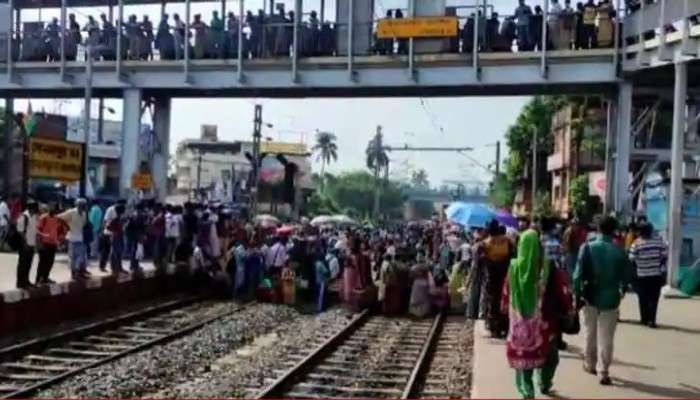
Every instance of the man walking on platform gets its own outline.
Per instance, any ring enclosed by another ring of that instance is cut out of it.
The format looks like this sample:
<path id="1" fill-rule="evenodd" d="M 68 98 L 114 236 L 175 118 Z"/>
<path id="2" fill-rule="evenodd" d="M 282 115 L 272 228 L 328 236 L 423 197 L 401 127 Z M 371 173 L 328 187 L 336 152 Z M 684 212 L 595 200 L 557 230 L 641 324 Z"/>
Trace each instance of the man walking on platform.
<path id="1" fill-rule="evenodd" d="M 584 371 L 595 375 L 598 358 L 600 358 L 601 366 L 599 370 L 602 385 L 612 385 L 609 375 L 609 367 L 613 359 L 614 336 L 619 314 L 619 305 L 627 287 L 629 275 L 628 261 L 623 249 L 613 244 L 612 238 L 617 226 L 617 221 L 611 217 L 605 217 L 599 224 L 599 236 L 582 246 L 573 279 L 575 296 L 578 305 L 583 304 L 583 321 L 585 334 Z"/>
<path id="2" fill-rule="evenodd" d="M 629 256 L 634 265 L 635 277 L 634 283 L 639 302 L 640 315 L 642 324 L 656 329 L 656 321 L 657 309 L 660 296 L 661 290 L 665 282 L 666 266 L 666 262 L 668 251 L 668 247 L 661 238 L 653 238 L 653 232 L 654 230 L 652 225 L 648 223 L 643 223 L 640 228 L 641 237 L 635 240 L 630 249 Z"/>

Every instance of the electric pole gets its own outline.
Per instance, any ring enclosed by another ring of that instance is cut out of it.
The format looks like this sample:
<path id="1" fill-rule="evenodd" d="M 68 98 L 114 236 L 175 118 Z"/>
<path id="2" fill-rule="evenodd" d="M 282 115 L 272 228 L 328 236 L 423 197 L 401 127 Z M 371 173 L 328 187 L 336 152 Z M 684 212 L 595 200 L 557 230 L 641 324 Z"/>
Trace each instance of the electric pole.
<path id="1" fill-rule="evenodd" d="M 200 196 L 201 186 L 201 177 L 202 157 L 203 159 L 202 154 L 200 150 L 198 157 L 197 175 L 197 179 L 196 194 L 195 199 Z"/>
<path id="2" fill-rule="evenodd" d="M 495 171 L 496 177 L 497 179 L 500 175 L 500 141 L 497 141 L 496 144 L 496 158 L 495 163 L 496 161 L 495 167 Z"/>
<path id="3" fill-rule="evenodd" d="M 92 44 L 88 43 L 86 51 L 87 55 L 86 80 L 84 95 L 84 122 L 83 127 L 85 138 L 85 142 L 83 148 L 83 153 L 82 157 L 83 167 L 82 176 L 80 182 L 80 197 L 84 198 L 87 197 L 87 187 L 89 159 L 88 150 L 89 152 L 90 136 L 90 120 L 92 95 L 93 73 L 93 53 L 94 49 Z"/>
<path id="4" fill-rule="evenodd" d="M 261 136 L 262 122 L 262 105 L 256 103 L 254 110 L 254 121 L 253 140 L 252 171 L 251 194 L 251 211 L 254 216 L 257 213 L 259 177 Z"/>
<path id="5" fill-rule="evenodd" d="M 533 154 L 532 177 L 532 186 L 531 191 L 532 189 L 531 211 L 534 212 L 536 200 L 537 186 L 537 173 L 538 153 L 537 155 L 538 149 L 538 132 L 536 126 L 534 129 L 533 146 L 532 150 Z"/>
<path id="6" fill-rule="evenodd" d="M 380 207 L 380 188 L 379 175 L 381 166 L 381 162 L 380 157 L 383 151 L 381 128 L 381 126 L 377 126 L 377 132 L 374 139 L 375 155 L 374 175 L 375 179 L 375 187 L 374 200 L 373 213 L 376 219 L 380 218 L 379 217 Z"/>

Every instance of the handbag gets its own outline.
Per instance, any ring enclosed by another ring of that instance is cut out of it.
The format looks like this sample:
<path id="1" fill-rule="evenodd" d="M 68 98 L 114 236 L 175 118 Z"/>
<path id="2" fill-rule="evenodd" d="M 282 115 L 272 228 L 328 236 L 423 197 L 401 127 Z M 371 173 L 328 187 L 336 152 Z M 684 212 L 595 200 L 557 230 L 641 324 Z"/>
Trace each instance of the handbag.
<path id="1" fill-rule="evenodd" d="M 563 316 L 560 321 L 560 328 L 562 333 L 572 335 L 576 335 L 580 332 L 581 328 L 580 320 L 578 312 L 572 314 Z"/>

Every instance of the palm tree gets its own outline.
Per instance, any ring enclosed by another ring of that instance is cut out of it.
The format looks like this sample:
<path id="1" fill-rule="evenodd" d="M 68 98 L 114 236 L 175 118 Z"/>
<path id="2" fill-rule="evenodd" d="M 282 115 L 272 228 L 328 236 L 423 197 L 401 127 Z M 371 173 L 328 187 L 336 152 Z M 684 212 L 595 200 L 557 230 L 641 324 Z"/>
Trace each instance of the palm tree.
<path id="1" fill-rule="evenodd" d="M 323 132 L 317 131 L 316 136 L 316 144 L 312 147 L 312 151 L 316 154 L 316 161 L 321 161 L 321 183 L 323 187 L 325 180 L 325 169 L 326 165 L 333 161 L 337 161 L 338 157 L 337 151 L 339 150 L 336 142 L 337 138 L 335 134 L 328 132 Z"/>
<path id="2" fill-rule="evenodd" d="M 375 183 L 374 213 L 375 217 L 379 217 L 379 194 L 380 180 L 379 176 L 382 168 L 388 168 L 389 160 L 386 150 L 383 144 L 383 136 L 381 130 L 381 126 L 377 126 L 377 132 L 373 138 L 369 142 L 366 151 L 366 162 L 369 169 L 373 171 Z"/>

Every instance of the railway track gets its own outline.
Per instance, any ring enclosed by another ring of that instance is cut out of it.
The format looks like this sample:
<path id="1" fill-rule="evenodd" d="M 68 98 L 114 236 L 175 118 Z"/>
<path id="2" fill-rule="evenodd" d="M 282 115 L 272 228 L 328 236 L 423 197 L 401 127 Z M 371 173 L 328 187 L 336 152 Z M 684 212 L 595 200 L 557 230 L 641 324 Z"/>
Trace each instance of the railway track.
<path id="1" fill-rule="evenodd" d="M 457 362 L 459 337 L 452 337 L 463 331 L 464 318 L 445 317 L 440 315 L 431 320 L 392 319 L 379 316 L 370 316 L 368 312 L 363 312 L 350 321 L 345 327 L 312 350 L 302 350 L 298 353 L 293 353 L 281 364 L 289 368 L 276 371 L 277 378 L 271 379 L 269 385 L 255 394 L 254 398 L 320 398 L 379 397 L 383 398 L 454 397 L 466 397 L 469 383 L 455 392 L 456 385 L 450 385 L 449 370 L 450 362 Z"/>
<path id="2" fill-rule="evenodd" d="M 171 301 L 117 317 L 104 320 L 67 331 L 0 349 L 0 398 L 24 398 L 31 397 L 39 391 L 54 385 L 87 369 L 111 362 L 130 354 L 164 343 L 185 335 L 203 326 L 237 312 L 248 306 L 250 303 L 231 309 L 198 312 L 197 305 L 202 297 L 189 297 Z"/>

